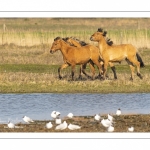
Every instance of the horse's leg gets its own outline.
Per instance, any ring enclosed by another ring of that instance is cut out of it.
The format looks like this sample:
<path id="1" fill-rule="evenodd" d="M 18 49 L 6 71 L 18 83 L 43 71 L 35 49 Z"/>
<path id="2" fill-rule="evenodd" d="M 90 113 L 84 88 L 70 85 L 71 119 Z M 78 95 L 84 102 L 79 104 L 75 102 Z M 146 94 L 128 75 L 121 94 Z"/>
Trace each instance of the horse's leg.
<path id="1" fill-rule="evenodd" d="M 108 61 L 104 61 L 104 68 L 103 72 L 104 70 L 103 74 L 103 78 L 105 81 L 106 77 L 107 69 L 108 65 Z"/>
<path id="2" fill-rule="evenodd" d="M 89 78 L 91 77 L 85 72 L 85 71 L 87 63 L 85 64 L 83 64 L 82 67 L 82 73 Z"/>
<path id="3" fill-rule="evenodd" d="M 112 70 L 114 75 L 114 79 L 117 79 L 116 70 L 116 69 L 113 63 L 109 62 L 109 64 L 111 68 L 111 70 Z"/>
<path id="4" fill-rule="evenodd" d="M 143 79 L 142 75 L 140 73 L 140 62 L 133 58 L 132 60 L 130 59 L 131 62 L 135 65 L 136 65 L 137 69 L 137 76 L 141 79 Z"/>
<path id="5" fill-rule="evenodd" d="M 131 76 L 130 80 L 133 80 L 134 76 L 135 67 L 133 65 L 129 65 L 130 67 L 131 72 Z"/>
<path id="6" fill-rule="evenodd" d="M 82 79 L 82 74 L 81 76 L 83 65 L 80 65 L 79 73 L 79 77 L 77 78 Z"/>
<path id="7" fill-rule="evenodd" d="M 74 80 L 74 75 L 75 69 L 75 65 L 73 65 L 75 64 L 71 65 L 72 71 L 71 70 L 72 80 Z"/>
<path id="8" fill-rule="evenodd" d="M 89 62 L 91 73 L 92 71 L 92 80 L 94 80 L 95 74 L 95 69 L 93 61 L 90 60 L 90 64 Z"/>
<path id="9" fill-rule="evenodd" d="M 60 79 L 62 79 L 61 72 L 61 70 L 68 67 L 69 65 L 65 63 L 66 64 L 61 65 L 58 69 L 59 80 Z"/>
<path id="10" fill-rule="evenodd" d="M 129 64 L 131 72 L 131 75 L 130 80 L 133 80 L 134 76 L 135 67 L 134 67 L 132 62 L 128 59 L 126 57 L 126 62 Z"/>
<path id="11" fill-rule="evenodd" d="M 100 71 L 98 75 L 99 76 L 95 77 L 101 79 L 102 77 L 103 72 L 104 68 L 104 64 L 103 61 L 98 62 L 100 63 L 102 72 L 100 74 Z M 98 71 L 99 69 L 97 65 Z"/>
<path id="12" fill-rule="evenodd" d="M 95 65 L 96 63 L 97 68 L 98 66 L 99 72 L 100 77 L 103 73 L 102 66 L 99 62 L 98 60 L 92 60 Z"/>

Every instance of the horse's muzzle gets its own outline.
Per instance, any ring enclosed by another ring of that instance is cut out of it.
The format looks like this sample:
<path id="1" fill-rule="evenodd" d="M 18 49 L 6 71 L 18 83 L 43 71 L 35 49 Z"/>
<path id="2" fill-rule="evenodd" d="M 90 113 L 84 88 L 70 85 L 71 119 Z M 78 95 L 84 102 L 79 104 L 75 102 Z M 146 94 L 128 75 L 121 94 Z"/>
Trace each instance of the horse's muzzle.
<path id="1" fill-rule="evenodd" d="M 50 53 L 53 54 L 53 52 L 54 51 L 50 50 Z"/>
<path id="2" fill-rule="evenodd" d="M 94 38 L 90 37 L 90 40 L 93 41 L 93 39 Z"/>

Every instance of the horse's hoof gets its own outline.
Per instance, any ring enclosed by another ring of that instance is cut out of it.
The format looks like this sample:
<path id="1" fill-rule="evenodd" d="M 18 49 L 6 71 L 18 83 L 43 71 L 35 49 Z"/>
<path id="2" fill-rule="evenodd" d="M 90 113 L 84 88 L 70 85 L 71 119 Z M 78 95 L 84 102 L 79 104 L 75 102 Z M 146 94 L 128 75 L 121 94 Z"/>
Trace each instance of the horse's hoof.
<path id="1" fill-rule="evenodd" d="M 137 73 L 137 75 L 140 79 L 144 79 L 143 78 L 140 73 Z"/>
<path id="2" fill-rule="evenodd" d="M 133 79 L 134 78 L 130 77 L 130 81 L 133 81 Z"/>
<path id="3" fill-rule="evenodd" d="M 108 74 L 107 76 L 106 74 L 106 78 L 109 78 Z"/>
<path id="4" fill-rule="evenodd" d="M 101 82 L 102 81 L 106 79 L 103 77 L 100 78 Z"/>
<path id="5" fill-rule="evenodd" d="M 77 78 L 81 80 L 82 80 L 82 76 L 81 75 Z"/>
<path id="6" fill-rule="evenodd" d="M 59 76 L 60 81 L 61 79 L 63 78 Z"/>
<path id="7" fill-rule="evenodd" d="M 99 79 L 103 78 L 99 75 L 95 77 L 95 79 Z"/>

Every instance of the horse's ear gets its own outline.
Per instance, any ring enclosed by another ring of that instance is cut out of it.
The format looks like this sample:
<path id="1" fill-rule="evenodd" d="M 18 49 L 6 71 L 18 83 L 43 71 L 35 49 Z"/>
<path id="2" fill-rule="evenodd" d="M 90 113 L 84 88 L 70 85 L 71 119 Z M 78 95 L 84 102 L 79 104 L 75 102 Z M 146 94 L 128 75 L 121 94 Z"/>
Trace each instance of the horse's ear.
<path id="1" fill-rule="evenodd" d="M 103 32 L 103 29 L 102 28 L 98 28 L 98 31 L 96 32 Z"/>
<path id="2" fill-rule="evenodd" d="M 108 31 L 104 31 L 103 36 L 106 36 L 107 32 Z"/>

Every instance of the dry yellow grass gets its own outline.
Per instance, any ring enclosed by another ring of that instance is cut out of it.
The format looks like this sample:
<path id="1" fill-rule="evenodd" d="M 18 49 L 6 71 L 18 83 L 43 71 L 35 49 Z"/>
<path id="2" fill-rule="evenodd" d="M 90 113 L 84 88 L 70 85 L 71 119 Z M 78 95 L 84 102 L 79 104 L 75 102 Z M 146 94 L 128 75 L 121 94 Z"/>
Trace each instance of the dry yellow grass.
<path id="1" fill-rule="evenodd" d="M 114 93 L 121 92 L 148 92 L 150 89 L 150 82 L 149 80 L 150 76 L 148 73 L 144 75 L 144 79 L 142 80 L 135 76 L 135 80 L 132 82 L 129 80 L 130 74 L 124 73 L 126 74 L 118 73 L 118 80 L 109 80 L 101 81 L 97 79 L 92 81 L 88 79 L 84 78 L 84 80 L 69 81 L 70 79 L 70 75 L 66 76 L 63 80 L 59 80 L 57 74 L 39 73 L 30 73 L 20 72 L 12 73 L 14 72 L 10 72 L 8 73 L 1 73 L 0 76 L 0 92 L 8 93 L 15 92 L 27 93 L 30 92 L 59 92 L 63 93 L 70 92 L 78 92 L 83 93 L 81 92 L 98 93 L 103 93 L 116 92 Z M 113 79 L 112 74 L 110 74 L 110 79 Z"/>

